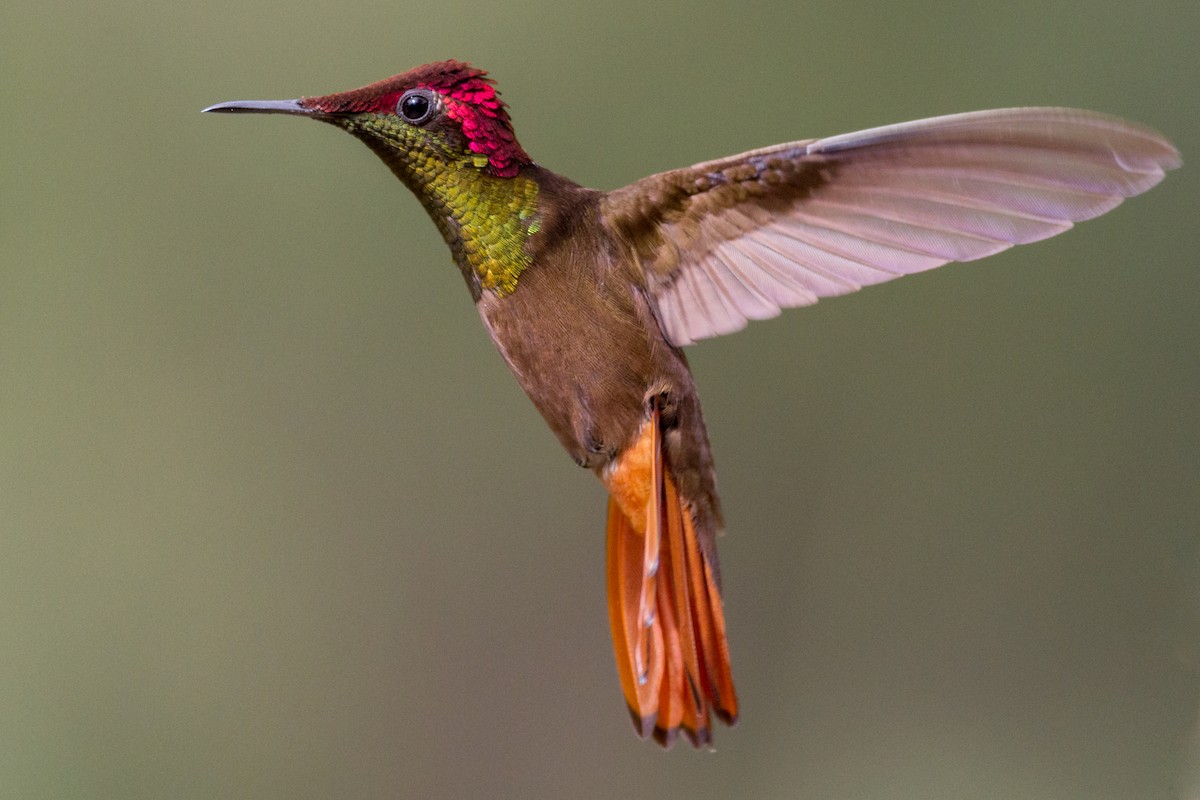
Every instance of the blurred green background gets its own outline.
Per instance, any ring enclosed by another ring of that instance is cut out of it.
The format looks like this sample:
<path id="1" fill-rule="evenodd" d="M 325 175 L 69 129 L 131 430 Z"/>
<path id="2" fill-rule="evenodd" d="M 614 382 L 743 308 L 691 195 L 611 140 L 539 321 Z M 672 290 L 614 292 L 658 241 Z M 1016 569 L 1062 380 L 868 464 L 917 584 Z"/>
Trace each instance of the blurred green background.
<path id="1" fill-rule="evenodd" d="M 0 12 L 0 714 L 1 798 L 1024 798 L 1195 798 L 1200 672 L 1200 276 L 1200 72 L 1198 3 L 793 3 L 734 4 L 371 2 L 77 3 L 10 0 Z M 568 460 L 494 353 L 439 236 L 418 205 L 366 148 L 333 129 L 286 118 L 201 116 L 199 109 L 218 100 L 289 97 L 346 89 L 446 56 L 469 59 L 493 71 L 534 158 L 586 184 L 610 189 L 648 173 L 776 142 L 975 108 L 1051 103 L 1100 109 L 1155 125 L 1192 161 L 1148 195 L 1057 239 L 823 303 L 690 350 L 709 420 L 729 525 L 722 552 L 734 664 L 744 710 L 738 728 L 717 731 L 718 753 L 663 752 L 632 737 L 613 668 L 604 600 L 602 487 Z"/>

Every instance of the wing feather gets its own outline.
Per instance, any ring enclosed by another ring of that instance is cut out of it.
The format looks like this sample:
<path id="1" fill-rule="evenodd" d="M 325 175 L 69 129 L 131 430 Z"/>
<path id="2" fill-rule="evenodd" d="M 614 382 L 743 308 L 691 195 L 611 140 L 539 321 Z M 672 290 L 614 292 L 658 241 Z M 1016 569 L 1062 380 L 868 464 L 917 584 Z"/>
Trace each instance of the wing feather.
<path id="1" fill-rule="evenodd" d="M 938 117 L 821 139 L 787 143 L 656 175 L 606 195 L 601 207 L 605 220 L 632 251 L 642 270 L 665 333 L 677 346 L 740 329 L 750 320 L 772 317 L 784 308 L 802 305 L 953 261 L 969 261 L 1064 232 L 1077 222 L 1097 216 L 1156 185 L 1181 159 L 1171 143 L 1150 128 L 1093 112 L 1056 108 L 1015 108 Z"/>

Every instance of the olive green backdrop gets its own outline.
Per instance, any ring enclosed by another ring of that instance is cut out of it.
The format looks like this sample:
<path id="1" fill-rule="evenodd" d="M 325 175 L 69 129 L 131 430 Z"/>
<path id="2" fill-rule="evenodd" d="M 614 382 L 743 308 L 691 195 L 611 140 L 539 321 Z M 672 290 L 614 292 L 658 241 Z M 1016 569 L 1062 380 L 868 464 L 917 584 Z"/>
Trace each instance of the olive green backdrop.
<path id="1" fill-rule="evenodd" d="M 0 798 L 917 798 L 1197 798 L 1194 726 L 1200 705 L 1200 258 L 1200 7 L 1193 0 L 1139 4 L 777 2 L 758 4 L 312 2 L 101 3 L 10 0 L 0 12 L 0 678 Z M 528 152 L 585 184 L 609 188 L 653 172 L 766 144 L 950 112 L 1019 104 L 1081 105 L 1148 122 L 1174 138 L 1189 164 L 1148 195 L 1057 239 L 830 301 L 691 349 L 717 459 L 730 530 L 721 545 L 741 724 L 717 731 L 715 754 L 659 750 L 632 737 L 613 668 L 604 601 L 603 490 L 566 458 L 490 346 L 444 245 L 418 205 L 362 145 L 333 129 L 290 118 L 201 116 L 200 107 L 232 98 L 284 98 L 346 89 L 446 56 L 472 60 L 494 72 Z"/>

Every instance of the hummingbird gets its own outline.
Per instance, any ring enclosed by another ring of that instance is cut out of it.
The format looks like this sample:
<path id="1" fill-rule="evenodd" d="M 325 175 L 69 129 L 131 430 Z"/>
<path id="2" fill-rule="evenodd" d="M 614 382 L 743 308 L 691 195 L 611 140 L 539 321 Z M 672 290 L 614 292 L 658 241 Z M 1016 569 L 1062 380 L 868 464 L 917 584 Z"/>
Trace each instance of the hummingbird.
<path id="1" fill-rule="evenodd" d="M 682 348 L 796 307 L 955 261 L 969 261 L 1058 234 L 1153 187 L 1182 162 L 1174 145 L 1153 129 L 1100 113 L 1066 108 L 1025 107 L 956 114 L 771 146 L 656 174 L 609 192 L 586 188 L 534 162 L 518 142 L 507 108 L 485 71 L 452 59 L 422 66 L 354 90 L 288 100 L 224 102 L 205 112 L 287 114 L 331 124 L 362 140 L 417 197 L 442 234 L 494 345 L 574 462 L 597 475 L 608 492 L 606 536 L 608 610 L 620 685 L 637 733 L 669 748 L 681 732 L 695 747 L 711 747 L 714 718 L 732 726 L 738 718 L 716 548 L 723 524 L 710 445 L 693 376 Z"/>

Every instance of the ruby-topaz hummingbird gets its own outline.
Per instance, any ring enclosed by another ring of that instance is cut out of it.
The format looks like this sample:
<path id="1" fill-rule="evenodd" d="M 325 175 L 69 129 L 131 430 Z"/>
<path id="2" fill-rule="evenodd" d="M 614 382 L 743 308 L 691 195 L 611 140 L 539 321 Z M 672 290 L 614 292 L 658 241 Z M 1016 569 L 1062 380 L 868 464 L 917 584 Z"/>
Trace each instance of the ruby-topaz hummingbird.
<path id="1" fill-rule="evenodd" d="M 293 114 L 333 124 L 365 142 L 420 200 L 448 243 L 487 330 L 515 377 L 576 463 L 595 472 L 609 492 L 607 532 L 608 607 L 620 682 L 637 731 L 669 747 L 681 729 L 695 746 L 711 744 L 711 716 L 732 725 L 738 712 L 727 645 L 716 546 L 723 525 L 710 449 L 696 388 L 682 347 L 795 307 L 951 262 L 972 260 L 1058 234 L 1156 185 L 1181 159 L 1172 144 L 1152 129 L 1098 113 L 1062 108 L 1014 108 L 945 116 L 824 138 L 789 142 L 650 176 L 610 192 L 585 188 L 535 163 L 517 142 L 506 108 L 485 72 L 458 61 L 429 64 L 356 90 L 295 100 L 224 102 L 204 111 Z"/>

